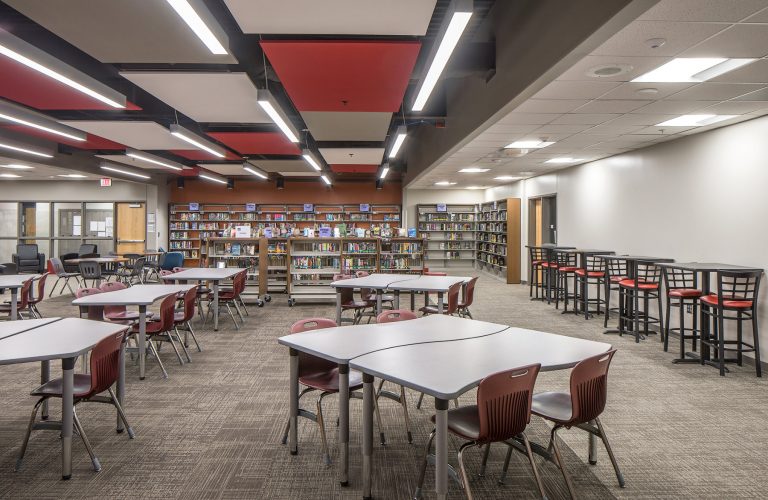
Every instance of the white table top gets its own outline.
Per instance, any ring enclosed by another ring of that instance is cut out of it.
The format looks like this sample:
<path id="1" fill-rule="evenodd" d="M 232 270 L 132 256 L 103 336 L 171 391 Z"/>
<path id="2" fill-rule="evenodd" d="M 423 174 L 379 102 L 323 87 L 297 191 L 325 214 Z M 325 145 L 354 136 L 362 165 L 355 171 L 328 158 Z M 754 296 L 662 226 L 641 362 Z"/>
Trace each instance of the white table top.
<path id="1" fill-rule="evenodd" d="M 447 292 L 450 287 L 456 283 L 466 282 L 472 279 L 471 277 L 455 276 L 422 276 L 397 282 L 391 284 L 388 288 L 392 290 L 407 290 L 431 292 Z"/>
<path id="2" fill-rule="evenodd" d="M 367 354 L 351 360 L 350 367 L 408 387 L 441 399 L 453 399 L 475 386 L 485 377 L 496 372 L 540 362 L 544 371 L 570 368 L 582 360 L 607 351 L 612 347 L 608 344 L 519 328 L 510 328 L 495 334 L 471 339 L 396 347 Z"/>
<path id="3" fill-rule="evenodd" d="M 390 284 L 400 281 L 404 281 L 413 279 L 413 276 L 401 274 L 374 273 L 368 276 L 335 281 L 330 284 L 331 287 L 346 288 L 355 288 L 362 287 L 376 289 L 384 289 L 388 288 Z"/>
<path id="4" fill-rule="evenodd" d="M 127 325 L 74 318 L 66 318 L 24 332 L 4 339 L 0 343 L 0 365 L 68 358 L 76 357 L 91 350 L 99 341 L 109 336 L 128 329 Z"/>
<path id="5" fill-rule="evenodd" d="M 14 275 L 0 275 L 0 288 L 21 288 L 25 282 L 31 279 L 39 278 L 39 275 L 35 274 L 16 274 Z"/>
<path id="6" fill-rule="evenodd" d="M 350 359 L 383 349 L 425 342 L 439 342 L 478 337 L 495 333 L 509 328 L 504 325 L 443 315 L 431 315 L 413 320 L 376 324 L 355 325 L 316 330 L 279 337 L 278 343 L 338 363 L 347 363 Z"/>
<path id="7" fill-rule="evenodd" d="M 82 306 L 133 305 L 144 306 L 150 305 L 159 299 L 180 292 L 184 292 L 196 286 L 192 284 L 174 285 L 136 285 L 120 290 L 100 293 L 75 299 L 72 303 L 73 305 Z"/>
<path id="8" fill-rule="evenodd" d="M 5 321 L 0 324 L 0 340 L 38 327 L 47 324 L 60 320 L 62 318 L 55 317 L 51 318 L 35 319 L 17 321 Z"/>
<path id="9" fill-rule="evenodd" d="M 217 281 L 230 278 L 244 270 L 240 268 L 193 268 L 160 277 L 164 280 L 172 281 L 185 280 L 206 280 Z"/>

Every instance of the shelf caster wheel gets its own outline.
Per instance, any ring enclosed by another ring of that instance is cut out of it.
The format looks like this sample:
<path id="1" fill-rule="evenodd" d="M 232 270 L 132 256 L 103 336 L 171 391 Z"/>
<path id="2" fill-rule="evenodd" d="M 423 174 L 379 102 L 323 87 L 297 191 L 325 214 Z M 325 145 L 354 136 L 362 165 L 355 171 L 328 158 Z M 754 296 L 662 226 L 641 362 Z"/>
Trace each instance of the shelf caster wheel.
<path id="1" fill-rule="evenodd" d="M 271 302 L 271 295 L 268 295 L 268 294 L 264 296 L 264 300 L 267 302 Z"/>
<path id="2" fill-rule="evenodd" d="M 294 305 L 295 301 L 294 299 L 289 299 L 288 302 L 289 307 L 292 307 Z"/>
<path id="3" fill-rule="evenodd" d="M 264 305 L 264 301 L 262 300 L 258 300 L 256 303 L 258 307 L 263 307 Z"/>

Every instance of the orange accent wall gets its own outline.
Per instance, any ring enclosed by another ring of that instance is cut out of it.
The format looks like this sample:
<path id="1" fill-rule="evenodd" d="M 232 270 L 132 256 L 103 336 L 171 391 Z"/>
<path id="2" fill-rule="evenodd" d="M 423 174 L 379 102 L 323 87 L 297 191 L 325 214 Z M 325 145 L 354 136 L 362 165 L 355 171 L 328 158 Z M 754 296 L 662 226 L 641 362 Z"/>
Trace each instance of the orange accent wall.
<path id="1" fill-rule="evenodd" d="M 203 203 L 230 203 L 234 204 L 245 203 L 270 204 L 306 203 L 321 204 L 355 204 L 359 203 L 380 204 L 402 204 L 402 185 L 398 182 L 386 182 L 381 190 L 377 190 L 373 181 L 359 182 L 342 182 L 335 184 L 329 188 L 317 181 L 307 182 L 286 180 L 284 190 L 278 190 L 273 182 L 248 181 L 236 179 L 234 190 L 228 190 L 226 186 L 210 182 L 186 179 L 184 189 L 178 189 L 174 183 L 168 186 L 170 203 L 198 202 Z"/>

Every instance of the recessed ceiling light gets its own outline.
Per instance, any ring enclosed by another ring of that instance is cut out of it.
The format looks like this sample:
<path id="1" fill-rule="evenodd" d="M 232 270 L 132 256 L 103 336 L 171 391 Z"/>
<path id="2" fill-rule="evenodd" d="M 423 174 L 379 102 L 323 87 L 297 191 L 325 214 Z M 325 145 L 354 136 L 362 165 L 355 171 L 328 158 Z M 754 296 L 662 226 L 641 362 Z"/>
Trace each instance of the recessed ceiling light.
<path id="1" fill-rule="evenodd" d="M 648 95 L 653 95 L 658 94 L 659 90 L 656 88 L 642 88 L 635 91 L 639 94 Z"/>
<path id="2" fill-rule="evenodd" d="M 189 3 L 187 0 L 167 0 L 170 5 L 213 54 L 218 55 L 224 55 L 228 52 L 219 41 L 211 30 Z"/>
<path id="3" fill-rule="evenodd" d="M 737 58 L 733 59 L 721 58 L 677 58 L 665 64 L 632 80 L 632 82 L 703 82 L 748 64 L 756 60 L 751 58 Z"/>
<path id="4" fill-rule="evenodd" d="M 381 170 L 379 177 L 380 180 L 384 180 L 388 174 L 390 168 L 388 164 L 384 164 Z"/>
<path id="5" fill-rule="evenodd" d="M 498 176 L 493 178 L 495 179 L 493 180 L 508 181 L 515 180 L 519 180 L 520 178 L 521 177 L 513 176 Z"/>
<path id="6" fill-rule="evenodd" d="M 532 175 L 535 173 L 531 171 L 522 171 L 524 172 L 519 172 L 519 174 L 525 176 Z"/>
<path id="7" fill-rule="evenodd" d="M 22 170 L 26 170 L 33 169 L 34 167 L 26 165 L 18 164 L 8 164 L 4 165 L 0 165 L 0 167 L 9 169 Z"/>
<path id="8" fill-rule="evenodd" d="M 464 168 L 459 170 L 458 172 L 465 173 L 481 173 L 489 171 L 491 169 L 485 168 L 471 167 L 469 168 Z"/>
<path id="9" fill-rule="evenodd" d="M 16 174 L 8 173 L 0 173 L 0 177 L 5 178 L 20 178 L 21 176 Z"/>
<path id="10" fill-rule="evenodd" d="M 251 174 L 263 179 L 266 180 L 268 179 L 268 173 L 255 165 L 247 161 L 243 163 L 243 169 Z"/>
<path id="11" fill-rule="evenodd" d="M 307 163 L 316 171 L 321 171 L 321 167 L 319 163 L 310 150 L 306 149 L 302 151 L 302 156 Z"/>
<path id="12" fill-rule="evenodd" d="M 723 115 L 701 114 L 699 115 L 685 115 L 665 121 L 656 125 L 657 126 L 684 127 L 694 127 L 705 126 L 736 117 L 738 115 Z"/>
<path id="13" fill-rule="evenodd" d="M 457 182 L 443 181 L 439 181 L 434 183 L 434 184 L 440 186 L 444 186 L 455 185 L 456 183 Z"/>
<path id="14" fill-rule="evenodd" d="M 549 160 L 545 161 L 545 163 L 565 164 L 569 163 L 573 163 L 581 161 L 584 159 L 580 159 L 568 157 L 559 157 L 557 158 L 553 158 Z"/>
<path id="15" fill-rule="evenodd" d="M 616 63 L 618 64 L 606 64 L 597 66 L 589 69 L 586 73 L 587 76 L 598 78 L 608 78 L 623 75 L 628 73 L 634 69 L 633 65 Z"/>
<path id="16" fill-rule="evenodd" d="M 554 141 L 530 140 L 526 140 L 522 141 L 516 141 L 509 144 L 504 149 L 511 149 L 515 148 L 520 149 L 537 149 L 546 147 L 551 145 L 555 143 Z"/>
<path id="17" fill-rule="evenodd" d="M 70 178 L 86 178 L 87 176 L 88 175 L 78 174 L 58 174 L 57 177 Z"/>
<path id="18" fill-rule="evenodd" d="M 486 189 L 485 187 L 481 186 L 469 186 L 464 189 L 471 190 L 477 190 Z"/>

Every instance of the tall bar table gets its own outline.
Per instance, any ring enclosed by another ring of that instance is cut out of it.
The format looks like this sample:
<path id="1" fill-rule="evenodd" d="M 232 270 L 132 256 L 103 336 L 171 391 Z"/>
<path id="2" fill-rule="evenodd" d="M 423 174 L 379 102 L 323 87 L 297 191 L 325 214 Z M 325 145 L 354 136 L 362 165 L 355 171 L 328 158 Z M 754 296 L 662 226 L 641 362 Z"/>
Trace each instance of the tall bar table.
<path id="1" fill-rule="evenodd" d="M 575 247 L 569 246 L 563 246 L 555 244 L 543 244 L 539 245 L 526 245 L 526 248 L 531 249 L 531 248 L 544 250 L 545 254 L 545 258 L 548 263 L 553 262 L 553 252 L 556 250 L 568 250 L 575 249 Z M 545 297 L 539 300 L 546 300 L 548 304 L 551 304 L 551 268 L 547 267 L 546 276 Z M 535 301 L 540 299 L 531 299 Z"/>

